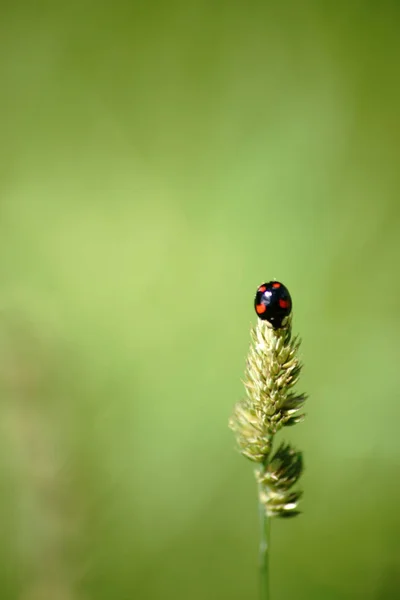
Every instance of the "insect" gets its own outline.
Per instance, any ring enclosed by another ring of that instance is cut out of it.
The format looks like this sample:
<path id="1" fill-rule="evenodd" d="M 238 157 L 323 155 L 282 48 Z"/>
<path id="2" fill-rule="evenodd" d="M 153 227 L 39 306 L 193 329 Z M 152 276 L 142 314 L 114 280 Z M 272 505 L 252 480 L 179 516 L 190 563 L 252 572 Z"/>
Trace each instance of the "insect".
<path id="1" fill-rule="evenodd" d="M 254 302 L 255 311 L 260 319 L 268 321 L 273 327 L 275 329 L 282 327 L 283 320 L 290 314 L 292 307 L 291 297 L 287 288 L 281 283 L 277 281 L 271 281 L 271 282 L 260 285 L 257 290 Z"/>

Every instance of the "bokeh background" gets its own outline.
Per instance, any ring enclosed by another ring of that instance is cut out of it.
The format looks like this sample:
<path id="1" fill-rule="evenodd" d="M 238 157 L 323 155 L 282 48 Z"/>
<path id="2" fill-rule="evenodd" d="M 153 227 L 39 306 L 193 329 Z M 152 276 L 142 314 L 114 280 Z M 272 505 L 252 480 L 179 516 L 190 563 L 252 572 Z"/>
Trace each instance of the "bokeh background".
<path id="1" fill-rule="evenodd" d="M 391 1 L 373 2 L 152 1 L 84 1 L 56 2 L 2 1 L 0 11 L 0 596 L 1 600 L 257 599 L 257 505 L 251 465 L 235 451 L 234 437 L 226 426 L 234 404 L 243 394 L 241 379 L 248 347 L 254 291 L 261 282 L 277 277 L 289 287 L 294 301 L 294 329 L 302 335 L 305 367 L 300 389 L 310 393 L 307 421 L 284 434 L 305 453 L 303 516 L 272 524 L 272 600 L 392 600 L 400 597 L 399 356 L 400 160 L 399 3 Z"/>

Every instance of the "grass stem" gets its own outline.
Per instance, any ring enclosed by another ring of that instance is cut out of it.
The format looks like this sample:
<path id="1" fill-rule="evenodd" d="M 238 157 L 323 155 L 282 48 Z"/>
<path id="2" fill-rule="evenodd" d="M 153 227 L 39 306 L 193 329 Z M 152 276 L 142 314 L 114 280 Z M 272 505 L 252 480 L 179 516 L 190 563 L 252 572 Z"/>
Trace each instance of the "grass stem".
<path id="1" fill-rule="evenodd" d="M 270 531 L 270 521 L 266 511 L 265 505 L 259 498 L 259 518 L 260 534 L 259 557 L 260 590 L 260 600 L 270 600 L 269 562 Z"/>

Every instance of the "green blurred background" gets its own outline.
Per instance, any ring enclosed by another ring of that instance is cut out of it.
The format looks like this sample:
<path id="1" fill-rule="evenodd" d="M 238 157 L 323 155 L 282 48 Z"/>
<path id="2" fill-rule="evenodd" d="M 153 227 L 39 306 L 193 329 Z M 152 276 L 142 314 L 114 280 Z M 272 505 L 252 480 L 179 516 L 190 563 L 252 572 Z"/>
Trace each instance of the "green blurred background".
<path id="1" fill-rule="evenodd" d="M 262 282 L 277 277 L 289 287 L 294 301 L 294 328 L 302 335 L 305 369 L 299 389 L 310 393 L 307 422 L 284 433 L 305 455 L 303 515 L 295 520 L 273 522 L 271 563 L 273 600 L 389 600 L 400 597 L 399 356 L 400 161 L 399 2 L 361 2 L 161 1 L 153 3 L 120 1 L 20 2 L 0 3 L 0 387 L 0 600 L 256 599 L 257 595 L 257 505 L 251 465 L 237 453 L 227 422 L 235 402 L 240 398 L 255 288 Z"/>

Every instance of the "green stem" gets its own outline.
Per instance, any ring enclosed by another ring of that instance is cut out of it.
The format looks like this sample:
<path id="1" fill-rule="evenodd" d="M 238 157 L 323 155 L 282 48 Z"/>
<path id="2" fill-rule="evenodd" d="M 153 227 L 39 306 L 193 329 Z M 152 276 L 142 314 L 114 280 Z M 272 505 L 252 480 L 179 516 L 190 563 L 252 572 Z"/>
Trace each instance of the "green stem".
<path id="1" fill-rule="evenodd" d="M 259 558 L 260 588 L 260 600 L 270 600 L 269 563 L 270 530 L 269 518 L 266 513 L 265 505 L 259 501 L 259 513 L 260 535 Z M 261 490 L 261 486 L 259 486 L 259 493 Z"/>

